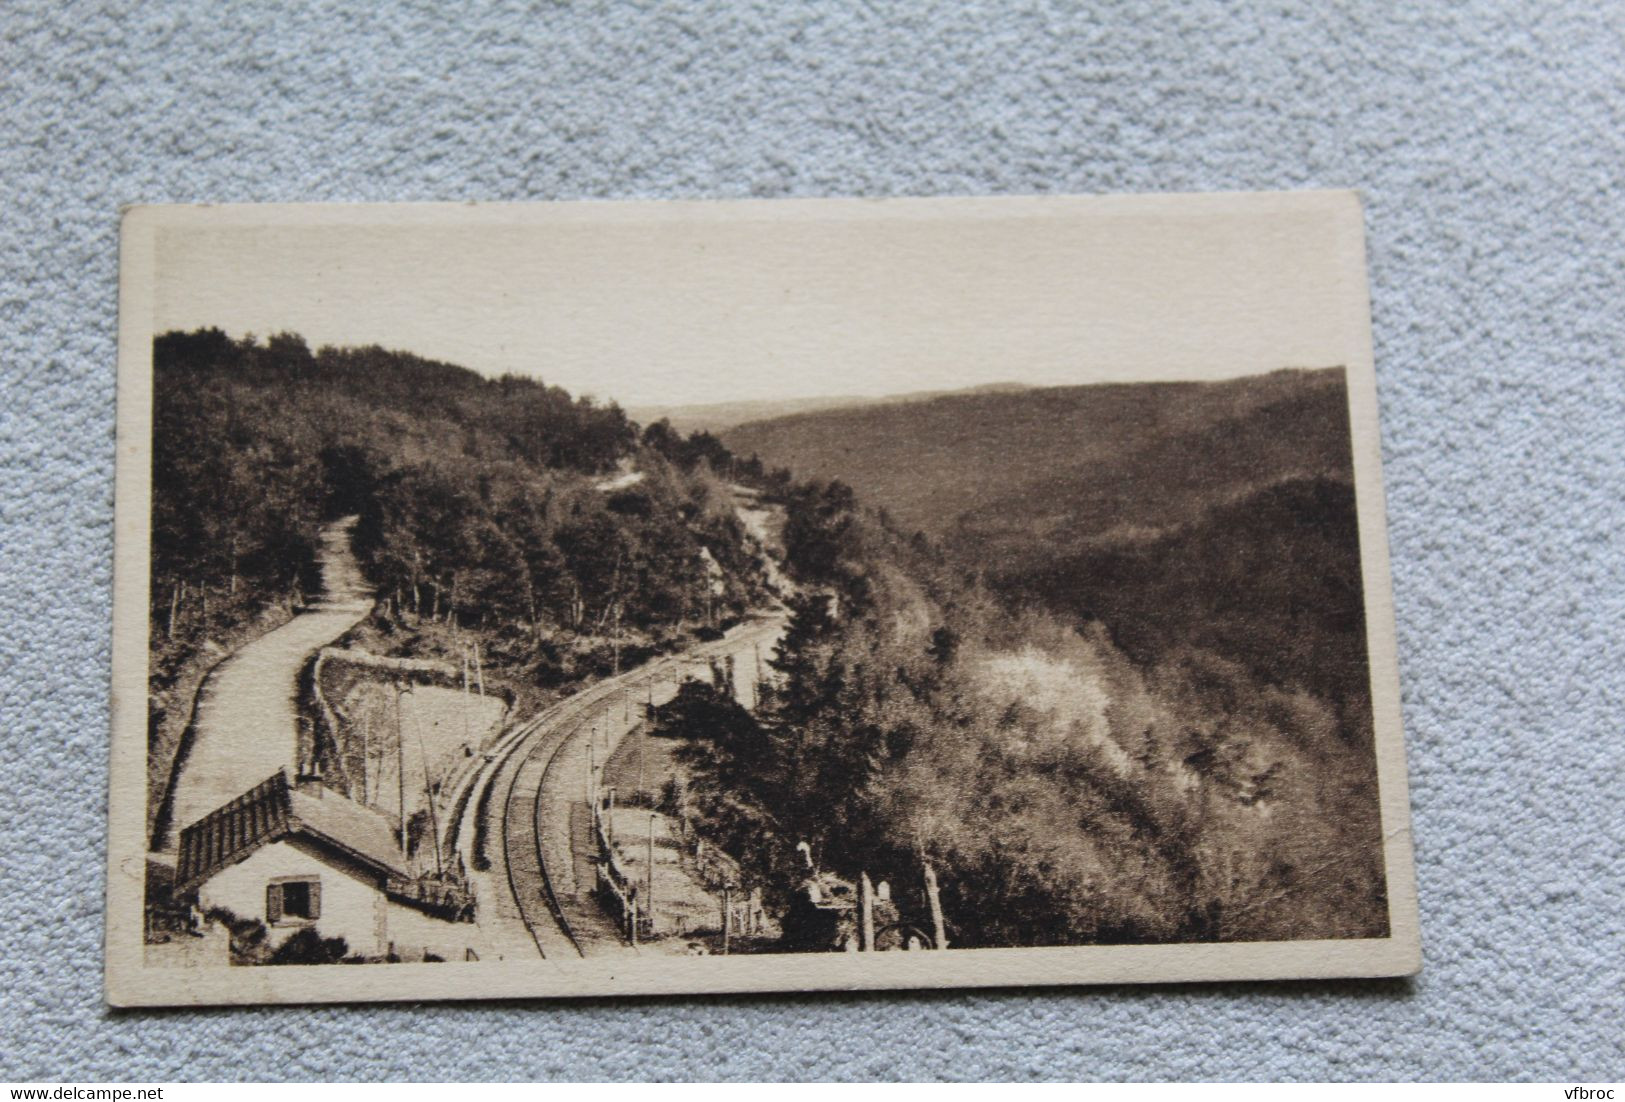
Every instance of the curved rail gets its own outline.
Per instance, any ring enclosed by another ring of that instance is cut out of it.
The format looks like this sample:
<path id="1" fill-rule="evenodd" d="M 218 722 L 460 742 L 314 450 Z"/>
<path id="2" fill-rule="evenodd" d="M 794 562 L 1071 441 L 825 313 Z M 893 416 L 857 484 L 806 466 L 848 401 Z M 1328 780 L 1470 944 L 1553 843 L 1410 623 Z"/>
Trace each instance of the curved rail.
<path id="1" fill-rule="evenodd" d="M 536 796 L 532 803 L 531 822 L 538 868 L 548 908 L 553 918 L 578 955 L 583 955 L 581 944 L 563 911 L 554 888 L 543 853 L 542 822 L 542 797 L 547 785 L 547 779 L 562 748 L 569 739 L 581 727 L 578 719 L 563 736 L 556 740 L 538 779 Z"/>
<path id="2" fill-rule="evenodd" d="M 508 840 L 506 827 L 514 790 L 520 774 L 535 748 L 526 756 L 526 760 L 513 768 L 502 803 L 503 856 L 502 862 L 512 896 L 519 909 L 521 919 L 536 946 L 539 955 L 546 960 L 547 953 L 526 909 L 522 892 L 515 876 L 513 860 L 508 850 Z M 505 768 L 515 752 L 529 739 L 520 739 L 504 758 L 498 769 Z M 494 773 L 491 783 L 495 784 L 499 775 Z"/>
<path id="3" fill-rule="evenodd" d="M 681 655 L 664 655 L 645 666 L 618 677 L 602 681 L 557 706 L 557 710 L 537 717 L 516 733 L 492 767 L 489 785 L 499 785 L 501 770 L 511 769 L 502 793 L 501 813 L 502 858 L 510 892 L 537 950 L 545 960 L 550 943 L 555 957 L 562 952 L 585 956 L 579 932 L 572 926 L 548 867 L 544 837 L 543 797 L 563 748 L 574 740 L 595 708 L 613 700 L 616 691 L 647 677 L 657 677 L 727 649 L 739 640 L 715 640 Z M 534 794 L 520 783 L 534 781 Z M 537 909 L 538 895 L 546 916 Z M 520 808 L 528 800 L 530 807 L 521 813 Z M 550 937 L 550 930 L 557 930 L 559 938 Z M 523 884 L 533 876 L 537 884 Z"/>
<path id="4" fill-rule="evenodd" d="M 550 724 L 544 718 L 511 748 L 504 762 L 510 761 L 525 747 L 524 757 L 511 771 L 502 802 L 503 863 L 510 889 L 521 918 L 543 958 L 548 958 L 547 938 L 540 932 L 550 921 L 577 955 L 581 955 L 580 944 L 563 913 L 542 856 L 540 810 L 544 779 L 562 745 L 580 724 L 576 722 L 561 734 L 561 729 L 572 721 L 583 705 L 574 702 Z M 519 836 L 521 854 L 534 856 L 536 877 L 540 884 L 542 901 L 546 911 L 546 920 L 536 913 L 535 901 L 516 873 L 516 866 L 522 858 L 515 853 L 513 825 L 524 817 L 515 814 L 516 806 L 525 799 L 524 793 L 515 794 L 526 774 L 535 775 L 535 795 L 530 797 L 529 846 L 524 845 L 524 835 Z"/>

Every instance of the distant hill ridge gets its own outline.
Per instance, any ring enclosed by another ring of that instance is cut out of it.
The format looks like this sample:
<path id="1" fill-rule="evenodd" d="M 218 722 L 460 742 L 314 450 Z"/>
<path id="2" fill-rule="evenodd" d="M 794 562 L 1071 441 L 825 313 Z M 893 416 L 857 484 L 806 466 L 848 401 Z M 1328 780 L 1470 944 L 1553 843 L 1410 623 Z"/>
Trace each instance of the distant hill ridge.
<path id="1" fill-rule="evenodd" d="M 1363 608 L 1345 373 L 1339 369 L 1285 370 L 1225 381 L 1094 385 L 940 397 L 921 402 L 823 411 L 739 426 L 722 434 L 729 448 L 805 478 L 840 479 L 903 527 L 933 536 L 960 568 L 981 574 L 994 590 L 1019 603 L 1032 602 L 1081 621 L 1099 620 L 1133 657 L 1151 664 L 1197 648 L 1240 662 L 1268 681 L 1300 683 L 1358 717 L 1366 707 Z M 1349 730 L 1369 729 L 1356 718 Z"/>
<path id="2" fill-rule="evenodd" d="M 650 406 L 630 408 L 627 415 L 644 426 L 665 419 L 679 432 L 707 431 L 717 433 L 740 424 L 778 419 L 848 407 L 929 401 L 940 397 L 981 393 L 1008 393 L 1031 389 L 1024 384 L 1005 382 L 987 384 L 962 390 L 933 390 L 882 396 L 837 395 L 795 399 L 741 401 L 673 406 Z"/>
<path id="3" fill-rule="evenodd" d="M 1116 383 L 940 395 L 916 401 L 827 409 L 734 426 L 720 434 L 736 455 L 758 454 L 769 466 L 787 466 L 800 478 L 842 479 L 905 526 L 942 538 L 996 545 L 1010 538 L 1025 543 L 1036 537 L 1094 540 L 1113 532 L 1158 531 L 1190 522 L 1204 509 L 1290 477 L 1352 478 L 1343 370 L 1288 369 L 1219 382 Z"/>

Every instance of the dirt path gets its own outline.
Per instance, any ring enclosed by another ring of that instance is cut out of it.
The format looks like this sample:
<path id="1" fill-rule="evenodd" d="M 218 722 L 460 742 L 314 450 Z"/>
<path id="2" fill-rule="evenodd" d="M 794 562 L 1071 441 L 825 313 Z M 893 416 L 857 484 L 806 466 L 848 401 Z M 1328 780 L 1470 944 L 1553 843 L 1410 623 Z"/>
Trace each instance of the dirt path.
<path id="1" fill-rule="evenodd" d="M 212 670 L 200 688 L 194 728 L 184 760 L 178 763 L 172 783 L 172 807 L 166 836 L 157 849 L 174 850 L 181 830 L 283 768 L 294 768 L 299 747 L 295 702 L 297 678 L 305 661 L 319 648 L 333 642 L 367 615 L 372 600 L 350 548 L 350 535 L 357 518 L 348 516 L 325 527 L 318 556 L 323 582 L 323 598 L 284 625 L 249 643 Z"/>

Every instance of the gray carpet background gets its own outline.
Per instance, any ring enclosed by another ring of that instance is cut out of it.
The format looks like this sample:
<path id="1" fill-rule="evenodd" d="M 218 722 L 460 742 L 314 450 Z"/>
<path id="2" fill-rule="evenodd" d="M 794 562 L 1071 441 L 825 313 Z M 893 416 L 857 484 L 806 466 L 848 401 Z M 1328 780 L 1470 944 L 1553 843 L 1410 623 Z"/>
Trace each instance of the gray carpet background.
<path id="1" fill-rule="evenodd" d="M 1617 2 L 1280 5 L 763 3 L 665 5 L 252 5 L 8 3 L 0 14 L 0 457 L 0 929 L 0 1079 L 137 1081 L 218 1078 L 1537 1078 L 1578 1082 L 1625 1075 L 1625 553 L 1625 12 Z M 1426 967 L 1409 982 L 111 1014 L 101 1004 L 118 206 L 135 201 L 914 195 L 1358 186 L 1366 196 L 1385 463 Z"/>

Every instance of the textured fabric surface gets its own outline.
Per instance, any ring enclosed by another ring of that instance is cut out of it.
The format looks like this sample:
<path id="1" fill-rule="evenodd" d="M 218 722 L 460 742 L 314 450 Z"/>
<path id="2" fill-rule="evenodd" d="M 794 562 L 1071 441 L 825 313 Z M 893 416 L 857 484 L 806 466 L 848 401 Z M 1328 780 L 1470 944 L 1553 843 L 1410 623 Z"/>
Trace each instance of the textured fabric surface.
<path id="1" fill-rule="evenodd" d="M 107 1079 L 334 1077 L 1520 1077 L 1582 1080 L 1623 1074 L 1625 567 L 1620 535 L 1625 464 L 1625 199 L 1625 19 L 1616 3 L 1296 6 L 732 3 L 655 8 L 512 5 L 452 14 L 442 6 L 13 3 L 0 18 L 0 158 L 6 204 L 0 222 L 0 493 L 3 497 L 0 812 L 0 1078 Z M 108 713 L 117 223 L 119 204 L 138 201 L 910 195 L 1269 188 L 1354 185 L 1367 196 L 1377 359 L 1426 966 L 1415 982 L 110 1014 L 101 1005 L 101 911 Z"/>

